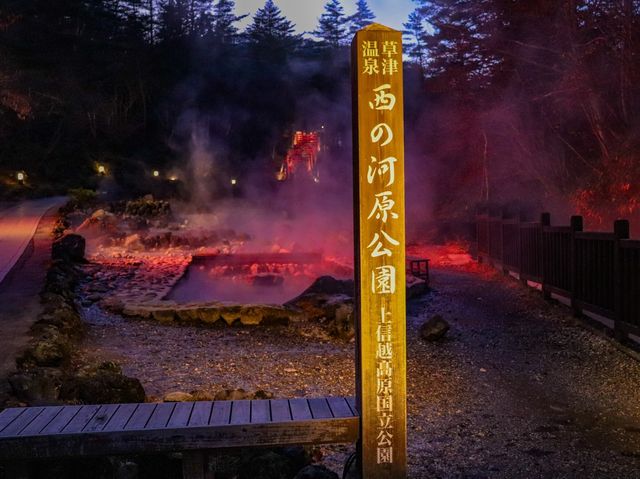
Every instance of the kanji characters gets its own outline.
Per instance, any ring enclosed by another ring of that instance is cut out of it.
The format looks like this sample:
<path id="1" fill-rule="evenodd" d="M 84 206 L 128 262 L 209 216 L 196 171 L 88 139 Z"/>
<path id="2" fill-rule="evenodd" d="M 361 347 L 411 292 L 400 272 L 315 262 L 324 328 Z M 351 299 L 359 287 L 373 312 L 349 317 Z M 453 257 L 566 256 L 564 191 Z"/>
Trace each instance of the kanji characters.
<path id="1" fill-rule="evenodd" d="M 375 100 L 369 103 L 370 109 L 381 110 L 387 110 L 392 111 L 396 103 L 396 96 L 386 90 L 391 90 L 391 84 L 384 84 L 379 87 L 374 89 L 373 91 L 375 94 Z"/>
<path id="2" fill-rule="evenodd" d="M 394 266 L 389 265 L 375 268 L 372 272 L 372 292 L 375 294 L 394 294 L 396 290 L 396 270 Z"/>
<path id="3" fill-rule="evenodd" d="M 373 143 L 379 143 L 386 134 L 386 140 L 380 146 L 385 146 L 389 144 L 393 141 L 394 136 L 393 132 L 391 128 L 388 124 L 384 123 L 380 123 L 373 128 L 370 135 Z"/>

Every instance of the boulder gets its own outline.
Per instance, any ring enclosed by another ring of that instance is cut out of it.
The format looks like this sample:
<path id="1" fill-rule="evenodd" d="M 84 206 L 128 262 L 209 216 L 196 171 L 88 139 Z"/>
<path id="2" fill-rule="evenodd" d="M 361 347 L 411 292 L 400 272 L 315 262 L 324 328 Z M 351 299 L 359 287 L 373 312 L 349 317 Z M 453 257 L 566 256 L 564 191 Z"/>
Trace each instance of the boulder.
<path id="1" fill-rule="evenodd" d="M 60 370 L 56 368 L 37 368 L 30 370 L 16 373 L 8 377 L 8 381 L 14 396 L 19 400 L 25 402 L 30 405 L 47 404 L 57 403 L 59 396 L 59 390 L 62 380 L 62 374 Z"/>
<path id="2" fill-rule="evenodd" d="M 55 260 L 60 260 L 78 263 L 84 262 L 86 242 L 82 236 L 75 234 L 67 234 L 54 242 L 52 246 L 52 258 Z"/>
<path id="3" fill-rule="evenodd" d="M 243 389 L 228 389 L 226 390 L 218 391 L 215 395 L 213 399 L 218 401 L 225 400 L 242 400 L 265 399 L 272 399 L 274 394 L 261 390 L 254 392 L 248 392 Z"/>
<path id="4" fill-rule="evenodd" d="M 344 295 L 350 297 L 354 297 L 354 280 L 339 280 L 329 276 L 322 276 L 315 280 L 313 284 L 299 296 L 290 302 L 294 302 L 298 299 L 306 296 L 315 295 Z"/>
<path id="5" fill-rule="evenodd" d="M 421 326 L 419 331 L 421 337 L 427 341 L 437 341 L 443 338 L 446 334 L 450 328 L 450 326 L 447 321 L 443 319 L 441 315 L 435 315 Z"/>
<path id="6" fill-rule="evenodd" d="M 179 391 L 174 391 L 176 392 L 171 392 L 167 394 L 163 397 L 163 402 L 185 402 L 194 401 L 194 396 L 188 393 Z"/>
<path id="7" fill-rule="evenodd" d="M 297 473 L 293 479 L 339 479 L 338 475 L 324 466 L 322 465 L 308 465 Z"/>
<path id="8" fill-rule="evenodd" d="M 342 303 L 335 309 L 334 318 L 329 324 L 329 332 L 332 336 L 345 341 L 349 341 L 355 337 L 355 332 L 354 309 L 353 304 Z"/>
<path id="9" fill-rule="evenodd" d="M 96 366 L 87 366 L 64 380 L 60 389 L 60 399 L 90 404 L 140 403 L 145 401 L 145 392 L 139 380 L 125 376 L 118 365 L 112 362 L 106 362 Z"/>
<path id="10" fill-rule="evenodd" d="M 36 325 L 39 335 L 30 344 L 27 350 L 20 356 L 16 360 L 17 366 L 22 369 L 35 366 L 48 367 L 58 367 L 66 365 L 70 358 L 72 350 L 72 346 L 68 338 L 57 327 L 45 325 L 44 326 Z"/>

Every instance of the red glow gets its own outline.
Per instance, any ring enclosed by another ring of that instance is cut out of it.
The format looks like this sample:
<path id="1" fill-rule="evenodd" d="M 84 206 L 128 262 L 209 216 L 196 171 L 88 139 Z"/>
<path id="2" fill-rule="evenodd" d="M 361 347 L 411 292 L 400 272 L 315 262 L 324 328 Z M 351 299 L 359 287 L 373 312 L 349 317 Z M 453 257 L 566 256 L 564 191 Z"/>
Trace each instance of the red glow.
<path id="1" fill-rule="evenodd" d="M 282 181 L 293 177 L 300 168 L 304 168 L 309 175 L 317 180 L 317 168 L 318 154 L 321 150 L 319 133 L 315 132 L 308 133 L 301 131 L 297 131 L 294 136 L 292 146 L 289 150 L 277 178 Z"/>

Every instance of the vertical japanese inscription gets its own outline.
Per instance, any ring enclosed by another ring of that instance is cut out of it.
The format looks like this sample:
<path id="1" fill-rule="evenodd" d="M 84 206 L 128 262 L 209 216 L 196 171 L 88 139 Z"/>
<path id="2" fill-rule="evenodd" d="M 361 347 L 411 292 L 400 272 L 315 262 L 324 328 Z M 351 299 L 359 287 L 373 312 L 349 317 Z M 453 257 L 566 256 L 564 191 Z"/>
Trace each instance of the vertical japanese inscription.
<path id="1" fill-rule="evenodd" d="M 401 33 L 380 25 L 375 24 L 357 32 L 352 47 L 354 117 L 354 187 L 356 279 L 358 330 L 357 399 L 361 420 L 360 441 L 357 449 L 364 478 L 406 478 L 406 288 L 405 243 L 403 86 Z"/>

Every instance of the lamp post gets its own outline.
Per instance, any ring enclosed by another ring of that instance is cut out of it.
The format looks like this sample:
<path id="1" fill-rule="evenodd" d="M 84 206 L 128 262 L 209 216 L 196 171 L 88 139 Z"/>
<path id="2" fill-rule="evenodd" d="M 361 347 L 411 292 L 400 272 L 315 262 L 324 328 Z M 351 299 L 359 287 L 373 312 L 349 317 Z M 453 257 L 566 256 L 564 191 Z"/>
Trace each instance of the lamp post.
<path id="1" fill-rule="evenodd" d="M 22 172 L 17 172 L 16 177 L 17 180 L 20 185 L 24 185 L 25 179 L 26 179 L 26 175 L 25 173 L 21 171 Z"/>

